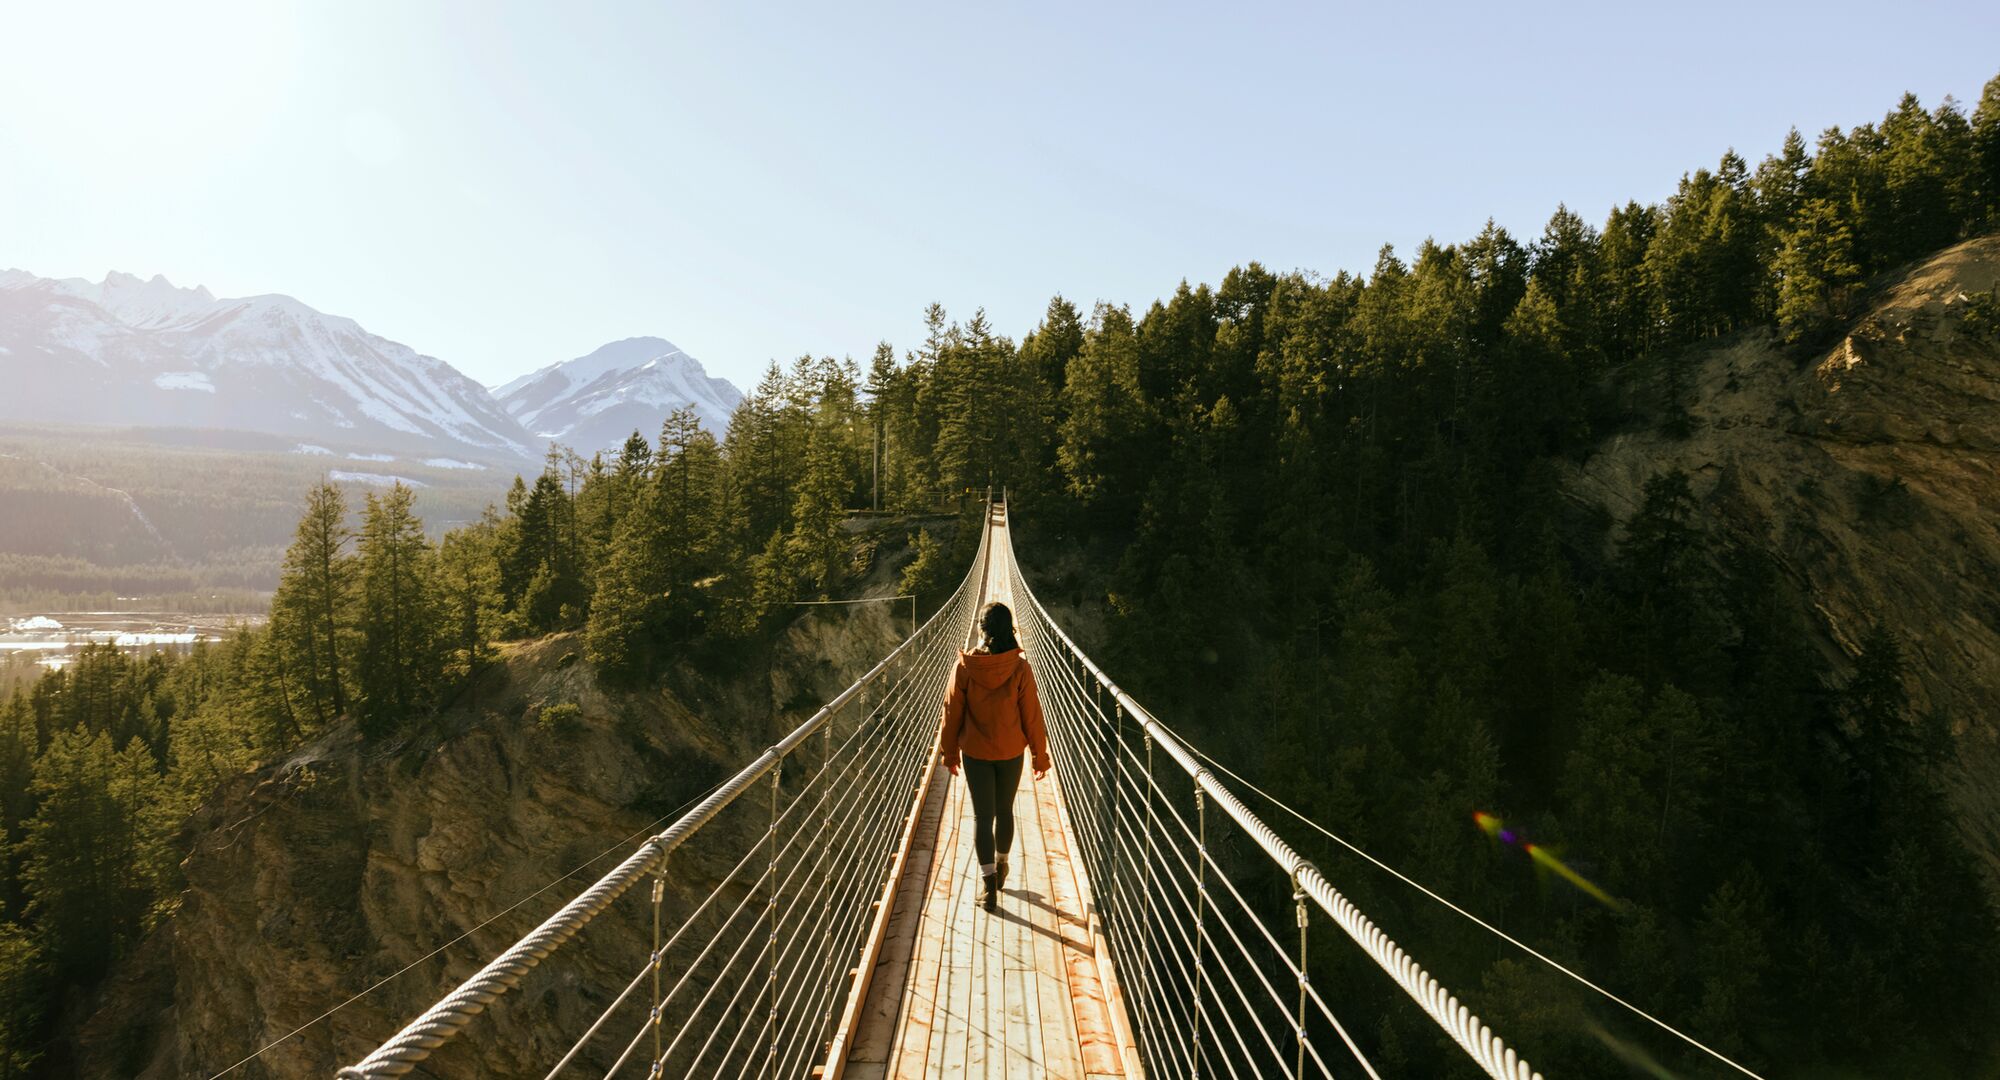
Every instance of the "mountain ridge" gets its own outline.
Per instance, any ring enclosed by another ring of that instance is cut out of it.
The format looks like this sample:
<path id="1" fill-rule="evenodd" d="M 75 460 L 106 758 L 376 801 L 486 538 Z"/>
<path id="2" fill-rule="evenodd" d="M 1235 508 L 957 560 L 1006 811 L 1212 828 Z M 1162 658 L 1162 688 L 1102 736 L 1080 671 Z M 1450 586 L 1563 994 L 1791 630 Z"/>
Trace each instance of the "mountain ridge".
<path id="1" fill-rule="evenodd" d="M 545 439 L 563 440 L 585 453 L 618 445 L 632 430 L 654 431 L 672 408 L 692 405 L 717 435 L 724 431 L 741 391 L 664 338 L 638 336 L 607 344 L 584 356 L 546 366 L 489 389 L 439 358 L 368 331 L 355 318 L 323 312 L 282 292 L 219 298 L 203 286 L 183 287 L 156 273 L 150 279 L 112 269 L 100 280 L 43 277 L 22 269 L 0 270 L 0 377 L 12 375 L 19 392 L 0 402 L 0 420 L 142 427 L 206 428 L 285 435 L 304 441 L 519 465 L 531 462 Z"/>
<path id="2" fill-rule="evenodd" d="M 111 271 L 102 282 L 44 278 L 12 269 L 0 275 L 0 375 L 12 374 L 16 392 L 0 403 L 0 419 L 193 427 L 262 431 L 394 450 L 473 454 L 489 460 L 521 460 L 532 454 L 532 440 L 494 402 L 481 386 L 446 362 L 369 332 L 352 318 L 324 313 L 283 293 L 218 299 L 201 287 L 182 289 L 158 274 L 149 280 Z"/>
<path id="3" fill-rule="evenodd" d="M 650 436 L 671 408 L 692 406 L 708 429 L 720 437 L 743 394 L 729 380 L 709 375 L 699 361 L 664 338 L 645 336 L 610 342 L 583 356 L 544 367 L 493 388 L 492 393 L 507 413 L 538 437 L 564 441 L 585 452 L 616 447 L 635 430 Z"/>

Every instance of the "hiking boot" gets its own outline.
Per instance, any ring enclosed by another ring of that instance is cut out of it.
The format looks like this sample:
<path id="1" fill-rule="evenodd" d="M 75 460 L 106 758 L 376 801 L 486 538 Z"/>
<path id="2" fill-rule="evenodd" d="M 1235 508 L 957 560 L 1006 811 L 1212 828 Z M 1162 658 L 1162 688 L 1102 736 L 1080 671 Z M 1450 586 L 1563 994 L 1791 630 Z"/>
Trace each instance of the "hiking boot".
<path id="1" fill-rule="evenodd" d="M 997 862 L 994 888 L 996 892 L 1003 889 L 1008 876 L 1009 862 L 1003 858 Z"/>
<path id="2" fill-rule="evenodd" d="M 982 902 L 984 909 L 989 913 L 997 910 L 998 887 L 999 874 L 983 874 L 984 891 Z"/>

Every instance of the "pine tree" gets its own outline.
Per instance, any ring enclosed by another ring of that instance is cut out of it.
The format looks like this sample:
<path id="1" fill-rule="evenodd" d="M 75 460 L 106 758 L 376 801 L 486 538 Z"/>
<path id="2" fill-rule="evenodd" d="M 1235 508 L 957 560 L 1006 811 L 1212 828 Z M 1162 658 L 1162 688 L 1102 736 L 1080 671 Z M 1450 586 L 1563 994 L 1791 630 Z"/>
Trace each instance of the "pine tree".
<path id="1" fill-rule="evenodd" d="M 977 380 L 981 377 L 960 326 L 946 324 L 943 307 L 933 303 L 926 311 L 926 340 L 921 354 L 928 377 L 926 396 L 935 416 L 935 451 L 936 483 L 955 494 L 985 483 L 985 476 L 975 474 L 980 464 L 978 446 L 980 439 L 978 409 L 982 406 Z"/>
<path id="2" fill-rule="evenodd" d="M 1632 637 L 1626 644 L 1650 687 L 1671 676 L 1696 694 L 1718 683 L 1726 671 L 1721 652 L 1735 643 L 1736 631 L 1719 596 L 1719 580 L 1695 524 L 1696 503 L 1688 476 L 1677 469 L 1653 476 L 1642 484 L 1642 506 L 1627 523 L 1626 534 L 1619 544 L 1619 560 L 1631 605 L 1627 613 Z"/>
<path id="3" fill-rule="evenodd" d="M 1982 228 L 2000 227 L 2000 74 L 1985 84 L 1971 120 L 1971 157 L 1973 202 L 1982 219 Z"/>
<path id="4" fill-rule="evenodd" d="M 1861 269 L 1855 258 L 1852 233 L 1833 204 L 1824 199 L 1807 199 L 1799 210 L 1796 226 L 1784 236 L 1772 270 L 1778 283 L 1777 316 L 1786 341 L 1796 341 L 1822 331 L 1848 315 L 1854 295 L 1862 279 Z"/>
<path id="5" fill-rule="evenodd" d="M 1649 801 L 1639 782 L 1646 768 L 1642 723 L 1643 690 L 1635 680 L 1603 675 L 1584 695 L 1578 740 L 1567 761 L 1562 801 L 1572 816 L 1571 835 L 1591 851 L 1603 853 L 1609 883 L 1622 889 L 1649 875 L 1658 853 L 1652 842 L 1633 846 L 1627 842 L 1650 837 Z"/>
<path id="6" fill-rule="evenodd" d="M 789 545 L 783 532 L 779 530 L 772 533 L 762 552 L 753 561 L 753 587 L 749 602 L 758 622 L 765 622 L 793 606 L 797 599 L 798 572 L 790 560 Z"/>
<path id="7" fill-rule="evenodd" d="M 362 647 L 358 666 L 362 730 L 379 737 L 426 714 L 437 705 L 445 668 L 443 621 L 435 577 L 434 553 L 413 510 L 414 492 L 398 482 L 383 497 L 368 496 L 360 545 L 362 566 L 361 611 Z"/>
<path id="8" fill-rule="evenodd" d="M 1882 254 L 1889 264 L 1899 263 L 1932 252 L 1956 240 L 1960 231 L 1953 190 L 1967 170 L 1969 150 L 1961 123 L 1943 124 L 1923 109 L 1915 94 L 1906 94 L 1879 127 L 1882 145 L 1879 161 L 1886 199 L 1884 235 L 1889 242 Z"/>
<path id="9" fill-rule="evenodd" d="M 1894 249 L 1901 243 L 1889 233 L 1890 213 L 1886 179 L 1882 167 L 1882 139 L 1872 126 L 1864 124 L 1844 133 L 1838 126 L 1827 129 L 1818 139 L 1805 195 L 1832 203 L 1853 232 L 1854 253 L 1864 275 L 1881 270 L 1895 261 Z"/>
<path id="10" fill-rule="evenodd" d="M 1537 281 L 1532 281 L 1505 323 L 1502 341 L 1494 353 L 1490 380 L 1481 386 L 1478 427 L 1498 475 L 1511 487 L 1532 459 L 1560 451 L 1579 439 L 1584 430 L 1585 371 L 1577 360 L 1559 309 Z"/>
<path id="11" fill-rule="evenodd" d="M 39 754 L 33 717 L 25 694 L 16 693 L 0 705 L 0 917 L 18 915 L 23 904 L 17 867 L 18 847 L 25 824 L 33 810 L 31 788 L 35 760 Z"/>
<path id="12" fill-rule="evenodd" d="M 1699 1005 L 1691 1018 L 1694 1031 L 1727 1053 L 1741 1057 L 1746 1052 L 1746 1020 L 1754 1014 L 1754 1003 L 1764 999 L 1765 976 L 1771 965 L 1772 930 L 1766 889 L 1747 867 L 1717 888 L 1705 903 L 1696 932 L 1696 974 L 1701 986 Z"/>
<path id="13" fill-rule="evenodd" d="M 192 801 L 204 798 L 225 780 L 254 766 L 268 750 L 283 749 L 276 745 L 262 745 L 230 702 L 219 699 L 208 706 L 195 710 L 187 722 L 177 728 L 173 746 L 174 758 L 169 775 L 173 788 L 183 797 Z"/>
<path id="14" fill-rule="evenodd" d="M 1481 233 L 1462 247 L 1461 252 L 1474 287 L 1476 311 L 1473 322 L 1473 337 L 1479 349 L 1490 349 L 1498 345 L 1503 324 L 1518 305 L 1526 289 L 1530 262 L 1529 253 L 1506 231 L 1489 218 Z"/>
<path id="15" fill-rule="evenodd" d="M 506 535 L 502 566 L 502 587 L 511 609 L 519 614 L 528 630 L 546 633 L 579 625 L 587 614 L 588 595 L 582 567 L 577 562 L 575 506 L 564 480 L 560 456 L 553 453 L 546 468 L 518 500 L 512 530 Z M 519 591 L 505 592 L 511 586 Z"/>
<path id="16" fill-rule="evenodd" d="M 892 346 L 885 341 L 879 343 L 871 361 L 867 386 L 868 401 L 867 414 L 870 433 L 870 509 L 879 511 L 885 503 L 894 507 L 898 501 L 892 492 L 886 498 L 883 486 L 885 460 L 890 450 L 891 419 L 900 404 L 897 389 L 902 381 Z"/>
<path id="17" fill-rule="evenodd" d="M 1646 254 L 1646 274 L 1657 321 L 1668 343 L 1682 344 L 1729 331 L 1755 317 L 1759 295 L 1761 230 L 1744 161 L 1732 152 L 1725 155 L 1715 174 L 1703 169 L 1683 177 L 1677 193 L 1668 200 L 1664 220 Z"/>
<path id="18" fill-rule="evenodd" d="M 1905 768 L 1917 755 L 1916 734 L 1909 717 L 1909 695 L 1904 683 L 1904 662 L 1900 643 L 1888 627 L 1876 623 L 1862 637 L 1853 675 L 1845 687 L 1844 702 L 1863 766 L 1885 774 Z"/>
<path id="19" fill-rule="evenodd" d="M 355 631 L 356 564 L 346 548 L 352 536 L 346 525 L 346 503 L 338 487 L 324 482 L 309 490 L 306 511 L 298 525 L 296 537 L 286 554 L 279 585 L 271 603 L 271 630 L 283 653 L 287 669 L 298 674 L 294 688 L 317 727 L 323 727 L 348 710 L 353 675 L 351 668 Z"/>
<path id="20" fill-rule="evenodd" d="M 1650 248 L 1659 229 L 1660 214 L 1656 208 L 1631 202 L 1612 211 L 1600 236 L 1598 278 L 1603 282 L 1604 342 L 1609 361 L 1616 363 L 1643 357 L 1651 351 L 1658 337 L 1646 273 Z"/>
<path id="21" fill-rule="evenodd" d="M 1568 347 L 1579 352 L 1599 349 L 1602 318 L 1599 313 L 1604 300 L 1600 278 L 1600 238 L 1596 230 L 1565 206 L 1559 206 L 1530 250 L 1530 281 L 1554 305 L 1565 330 Z"/>
<path id="22" fill-rule="evenodd" d="M 1805 200 L 1811 167 L 1811 162 L 1804 139 L 1794 127 L 1787 134 L 1780 153 L 1767 156 L 1757 169 L 1752 184 L 1760 214 L 1769 235 L 1780 236 L 1790 230 Z"/>
<path id="23" fill-rule="evenodd" d="M 592 661 L 615 676 L 634 677 L 651 672 L 665 648 L 687 642 L 700 633 L 709 607 L 697 583 L 714 572 L 723 546 L 721 461 L 713 437 L 701 428 L 692 409 L 678 409 L 664 423 L 653 479 L 636 492 L 632 506 L 623 519 L 610 557 L 600 574 L 586 635 L 586 650 Z"/>
<path id="24" fill-rule="evenodd" d="M 48 969 L 38 945 L 29 933 L 10 923 L 0 923 L 0 1080 L 11 1080 L 28 1075 L 41 1058 L 39 1033 L 47 1000 Z"/>
<path id="25" fill-rule="evenodd" d="M 650 469 L 651 447 L 636 430 L 622 446 L 618 455 L 608 463 L 603 453 L 593 455 L 585 469 L 583 483 L 572 495 L 577 531 L 580 537 L 578 548 L 586 588 L 595 589 L 594 573 L 608 558 L 618 522 L 629 506 L 632 490 L 644 481 Z"/>
<path id="26" fill-rule="evenodd" d="M 827 422 L 814 425 L 793 519 L 790 561 L 824 596 L 839 574 L 846 546 L 840 531 L 845 515 L 843 481 L 839 456 L 840 432 Z"/>
<path id="27" fill-rule="evenodd" d="M 1021 341 L 1020 352 L 1030 365 L 1040 383 L 1059 395 L 1066 384 L 1068 365 L 1082 352 L 1085 336 L 1085 329 L 1077 308 L 1060 294 L 1050 299 L 1042 323 Z"/>
<path id="28" fill-rule="evenodd" d="M 654 660 L 654 648 L 668 589 L 665 561 L 657 538 L 658 493 L 650 486 L 642 492 L 622 522 L 609 561 L 600 573 L 585 634 L 586 655 L 597 668 L 614 679 L 629 679 L 649 670 Z"/>
<path id="29" fill-rule="evenodd" d="M 727 456 L 743 508 L 747 532 L 758 537 L 786 524 L 791 517 L 794 494 L 791 471 L 805 451 L 800 418 L 791 403 L 792 387 L 776 363 L 771 364 L 757 386 L 739 406 L 729 427 Z"/>
<path id="30" fill-rule="evenodd" d="M 1082 506 L 1099 511 L 1106 520 L 1129 520 L 1143 491 L 1138 489 L 1141 460 L 1138 442 L 1146 427 L 1146 404 L 1139 383 L 1136 329 L 1127 310 L 1099 304 L 1082 350 L 1070 365 L 1063 396 L 1065 416 L 1057 455 L 1070 493 Z"/>
<path id="31" fill-rule="evenodd" d="M 493 641 L 499 636 L 504 604 L 501 588 L 501 524 L 495 509 L 490 505 L 477 523 L 448 532 L 438 548 L 436 576 L 440 604 L 442 645 L 455 678 L 470 681 L 493 656 Z"/>
<path id="32" fill-rule="evenodd" d="M 22 879 L 31 898 L 28 909 L 55 969 L 85 982 L 102 973 L 117 954 L 147 928 L 149 907 L 172 864 L 167 846 L 171 821 L 160 813 L 167 804 L 163 782 L 143 745 L 131 744 L 122 752 L 114 749 L 109 734 L 78 728 L 56 733 L 36 767 L 33 789 L 38 808 L 22 843 Z"/>
<path id="33" fill-rule="evenodd" d="M 928 529 L 921 529 L 910 544 L 913 556 L 900 575 L 899 586 L 902 592 L 924 598 L 934 595 L 951 583 L 952 568 L 949 564 L 947 551 L 931 534 Z"/>
<path id="34" fill-rule="evenodd" d="M 698 633 L 706 606 L 696 583 L 716 572 L 723 545 L 722 460 L 714 437 L 701 427 L 697 414 L 690 408 L 675 409 L 663 424 L 657 461 L 655 511 L 657 532 L 650 538 L 664 567 L 664 631 L 673 642 L 684 642 Z M 852 410 L 851 388 L 842 407 Z"/>

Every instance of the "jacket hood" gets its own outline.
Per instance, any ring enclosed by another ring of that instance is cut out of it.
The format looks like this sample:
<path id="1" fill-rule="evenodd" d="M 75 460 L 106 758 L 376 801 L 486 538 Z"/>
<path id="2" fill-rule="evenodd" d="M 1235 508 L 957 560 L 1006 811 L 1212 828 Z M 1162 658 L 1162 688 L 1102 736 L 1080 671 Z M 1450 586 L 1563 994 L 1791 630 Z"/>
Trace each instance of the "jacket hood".
<path id="1" fill-rule="evenodd" d="M 990 690 L 1003 686 L 1025 662 L 1024 652 L 1019 647 L 999 653 L 978 653 L 960 652 L 961 664 L 965 667 L 969 679 L 978 686 Z"/>

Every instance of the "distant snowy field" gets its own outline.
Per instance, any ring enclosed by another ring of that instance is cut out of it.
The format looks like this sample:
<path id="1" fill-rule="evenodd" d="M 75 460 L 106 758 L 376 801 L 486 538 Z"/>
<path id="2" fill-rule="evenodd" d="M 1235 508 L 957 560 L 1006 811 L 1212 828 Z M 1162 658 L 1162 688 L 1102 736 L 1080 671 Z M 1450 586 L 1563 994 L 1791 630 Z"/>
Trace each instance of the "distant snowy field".
<path id="1" fill-rule="evenodd" d="M 172 390 L 192 390 L 215 394 L 215 385 L 205 372 L 166 372 L 153 378 L 153 385 L 161 389 Z"/>

